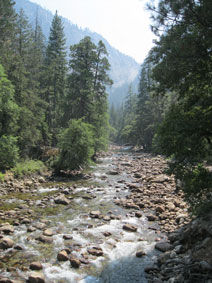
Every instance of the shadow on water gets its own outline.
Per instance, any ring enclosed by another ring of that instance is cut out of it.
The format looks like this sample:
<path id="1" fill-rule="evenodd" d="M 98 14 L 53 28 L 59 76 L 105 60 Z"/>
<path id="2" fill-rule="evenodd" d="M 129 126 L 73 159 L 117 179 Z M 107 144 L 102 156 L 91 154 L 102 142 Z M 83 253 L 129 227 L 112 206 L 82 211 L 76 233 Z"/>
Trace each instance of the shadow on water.
<path id="1" fill-rule="evenodd" d="M 146 277 L 146 274 L 144 270 L 146 266 L 151 265 L 151 267 L 153 263 L 156 256 L 159 252 L 155 250 L 152 250 L 144 256 L 142 257 L 136 257 L 136 255 L 132 255 L 120 258 L 117 259 L 109 262 L 103 269 L 99 277 L 93 277 L 89 276 L 85 278 L 83 282 L 88 283 L 147 283 L 148 281 Z"/>

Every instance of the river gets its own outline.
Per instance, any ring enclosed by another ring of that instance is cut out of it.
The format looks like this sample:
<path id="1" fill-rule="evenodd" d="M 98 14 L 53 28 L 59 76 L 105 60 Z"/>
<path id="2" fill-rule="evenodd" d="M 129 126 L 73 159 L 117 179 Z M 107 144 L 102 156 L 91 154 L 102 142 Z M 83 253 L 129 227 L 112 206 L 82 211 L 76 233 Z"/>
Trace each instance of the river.
<path id="1" fill-rule="evenodd" d="M 126 148 L 118 148 L 106 156 L 99 159 L 97 164 L 89 169 L 90 178 L 65 182 L 49 183 L 38 187 L 36 192 L 31 195 L 40 195 L 40 199 L 36 199 L 33 207 L 42 207 L 43 194 L 48 199 L 49 207 L 55 208 L 50 215 L 44 213 L 39 209 L 34 211 L 36 215 L 31 223 L 22 224 L 17 226 L 12 237 L 15 243 L 22 247 L 14 252 L 13 248 L 1 252 L 1 257 L 4 261 L 4 265 L 0 265 L 1 276 L 25 282 L 32 272 L 28 267 L 31 262 L 40 261 L 43 269 L 37 273 L 43 274 L 47 283 L 77 282 L 86 283 L 146 283 L 144 267 L 153 262 L 157 252 L 154 248 L 158 236 L 155 230 L 147 220 L 145 211 L 136 217 L 136 209 L 126 209 L 116 204 L 116 199 L 127 198 L 129 191 L 127 184 L 136 182 L 129 168 L 131 159 L 143 159 L 144 154 L 131 152 Z M 70 257 L 80 260 L 80 267 L 71 267 L 70 261 L 58 261 L 58 254 L 64 249 Z M 66 205 L 57 205 L 54 201 L 59 192 L 70 202 Z M 52 240 L 48 242 L 38 240 L 45 230 L 50 231 L 50 235 L 46 233 Z M 127 224 L 137 229 L 133 232 L 123 228 Z M 141 250 L 143 256 L 135 255 Z M 10 268 L 5 271 L 5 266 L 10 266 Z M 34 228 L 30 231 L 29 226 Z M 95 250 L 100 252 L 95 254 Z"/>

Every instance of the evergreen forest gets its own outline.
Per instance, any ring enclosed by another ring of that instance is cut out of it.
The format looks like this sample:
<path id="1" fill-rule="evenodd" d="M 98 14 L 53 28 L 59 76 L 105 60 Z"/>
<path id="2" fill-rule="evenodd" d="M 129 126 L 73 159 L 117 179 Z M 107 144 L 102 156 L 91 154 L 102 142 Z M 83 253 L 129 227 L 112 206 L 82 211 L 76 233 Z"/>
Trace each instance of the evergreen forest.
<path id="1" fill-rule="evenodd" d="M 62 170 L 76 169 L 91 162 L 98 152 L 107 148 L 109 127 L 108 118 L 108 106 L 106 88 L 113 84 L 108 74 L 110 67 L 107 57 L 108 53 L 102 41 L 95 45 L 87 35 L 77 44 L 70 46 L 69 51 L 66 51 L 66 40 L 61 18 L 56 12 L 52 22 L 47 44 L 36 16 L 35 19 L 35 28 L 31 27 L 22 9 L 17 15 L 14 10 L 14 1 L 0 1 L 0 52 L 1 56 L 0 75 L 0 124 L 0 142 L 1 146 L 0 153 L 0 168 L 3 172 L 8 169 L 14 168 L 20 162 L 24 163 L 28 160 L 39 160 L 47 152 L 48 165 L 52 167 L 58 173 Z"/>

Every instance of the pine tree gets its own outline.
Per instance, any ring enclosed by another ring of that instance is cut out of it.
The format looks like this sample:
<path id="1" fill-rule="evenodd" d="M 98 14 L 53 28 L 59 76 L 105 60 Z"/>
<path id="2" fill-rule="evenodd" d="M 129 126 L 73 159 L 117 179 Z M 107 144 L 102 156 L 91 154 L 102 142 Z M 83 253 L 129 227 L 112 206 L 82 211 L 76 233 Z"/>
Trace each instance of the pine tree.
<path id="1" fill-rule="evenodd" d="M 66 52 L 64 31 L 61 19 L 56 12 L 52 22 L 48 44 L 46 52 L 45 65 L 45 70 L 43 84 L 45 88 L 44 94 L 44 98 L 48 105 L 46 116 L 47 123 L 52 137 L 52 142 L 55 146 L 56 140 L 56 136 L 61 128 L 63 127 L 62 115 L 62 110 L 64 106 L 65 100 L 66 73 L 67 72 L 66 61 Z"/>
<path id="2" fill-rule="evenodd" d="M 68 121 L 73 118 L 78 119 L 83 118 L 85 122 L 89 123 L 94 126 L 95 132 L 94 139 L 95 137 L 95 152 L 104 147 L 108 138 L 107 130 L 108 126 L 108 108 L 107 101 L 106 86 L 112 83 L 107 73 L 110 67 L 107 57 L 107 52 L 103 42 L 100 41 L 97 46 L 92 42 L 90 37 L 86 37 L 77 44 L 70 47 L 71 52 L 70 67 L 71 72 L 68 79 L 68 90 L 67 103 L 65 113 L 67 122 Z"/>
<path id="3" fill-rule="evenodd" d="M 212 44 L 212 23 L 211 19 L 212 9 L 212 3 L 210 0 L 196 1 L 182 0 L 176 1 L 167 0 L 169 1 L 160 0 L 157 7 L 149 7 L 153 12 L 153 29 L 158 36 L 157 44 L 151 51 L 149 58 L 154 66 L 152 73 L 156 83 L 153 89 L 156 93 L 162 94 L 171 93 L 174 97 L 171 107 L 167 112 L 163 122 L 160 126 L 155 140 L 158 150 L 170 158 L 170 173 L 175 174 L 176 178 L 181 180 L 182 186 L 193 208 L 200 207 L 199 212 L 205 207 L 212 210 L 211 199 L 212 175 L 204 163 L 210 160 L 212 149 L 212 126 L 211 122 L 212 112 L 212 89 L 211 85 L 212 73 L 211 48 Z"/>
<path id="4" fill-rule="evenodd" d="M 17 139 L 16 134 L 17 136 L 18 126 L 17 122 L 19 115 L 19 108 L 14 99 L 14 89 L 11 83 L 7 78 L 5 74 L 3 66 L 0 63 L 0 170 L 11 168 L 17 161 L 19 156 L 18 154 Z"/>
<path id="5" fill-rule="evenodd" d="M 14 38 L 15 32 L 16 13 L 15 12 L 13 7 L 15 3 L 14 1 L 10 0 L 0 0 L 0 58 L 1 62 L 6 70 L 7 71 L 9 63 L 13 60 L 12 50 L 12 43 Z"/>
<path id="6" fill-rule="evenodd" d="M 13 84 L 15 89 L 15 100 L 20 109 L 21 115 L 18 122 L 19 126 L 18 137 L 18 142 L 22 156 L 26 156 L 30 154 L 30 149 L 38 144 L 42 141 L 41 127 L 42 121 L 42 117 L 41 112 L 42 104 L 39 97 L 39 85 L 38 78 L 40 70 L 39 70 L 38 66 L 40 59 L 35 55 L 36 51 L 35 47 L 34 34 L 31 26 L 30 26 L 27 18 L 21 9 L 17 17 L 16 30 L 16 39 L 13 44 L 14 52 L 16 55 L 10 65 L 8 72 L 9 78 Z"/>

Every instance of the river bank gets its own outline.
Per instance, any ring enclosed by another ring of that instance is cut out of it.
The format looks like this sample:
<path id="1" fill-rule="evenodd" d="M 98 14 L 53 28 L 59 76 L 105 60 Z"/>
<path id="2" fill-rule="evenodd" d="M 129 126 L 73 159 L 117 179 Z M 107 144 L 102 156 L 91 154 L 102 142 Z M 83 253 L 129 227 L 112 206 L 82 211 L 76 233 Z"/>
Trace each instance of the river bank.
<path id="1" fill-rule="evenodd" d="M 174 178 L 167 176 L 163 173 L 167 163 L 160 156 L 154 157 L 145 153 L 128 152 L 122 148 L 115 147 L 99 159 L 99 164 L 84 174 L 71 179 L 64 178 L 55 180 L 50 176 L 39 176 L 26 180 L 7 180 L 0 188 L 1 199 L 0 204 L 0 255 L 1 259 L 0 268 L 0 282 L 60 282 L 109 282 L 113 283 L 146 282 L 211 282 L 211 243 L 212 229 L 210 217 L 203 221 L 190 219 L 187 205 L 184 199 L 182 190 L 176 191 Z"/>

